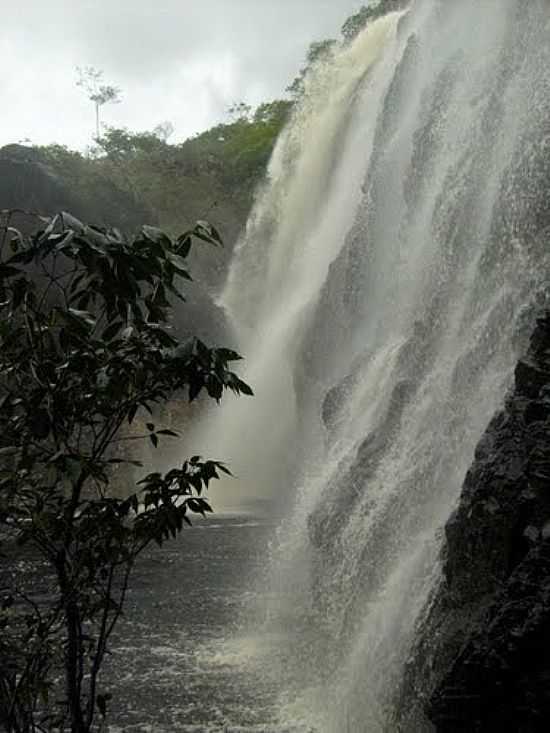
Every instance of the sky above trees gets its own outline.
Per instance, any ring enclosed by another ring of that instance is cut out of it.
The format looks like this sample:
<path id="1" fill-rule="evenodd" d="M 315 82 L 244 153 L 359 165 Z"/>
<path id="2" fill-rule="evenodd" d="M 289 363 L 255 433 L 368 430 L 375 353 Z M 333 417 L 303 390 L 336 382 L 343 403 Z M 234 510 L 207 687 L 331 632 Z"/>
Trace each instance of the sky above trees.
<path id="1" fill-rule="evenodd" d="M 77 85 L 76 67 L 90 65 L 104 71 L 106 83 L 121 87 L 122 102 L 103 107 L 102 122 L 135 130 L 150 129 L 168 119 L 175 126 L 173 141 L 182 140 L 224 118 L 227 108 L 240 100 L 252 105 L 280 96 L 298 71 L 311 41 L 337 35 L 344 20 L 364 2 L 353 0 L 156 0 L 48 0 L 12 0 L 3 8 L 0 35 L 2 122 L 0 129 L 0 145 L 28 140 L 36 144 L 57 142 L 81 149 L 90 144 L 94 131 L 94 107 Z"/>

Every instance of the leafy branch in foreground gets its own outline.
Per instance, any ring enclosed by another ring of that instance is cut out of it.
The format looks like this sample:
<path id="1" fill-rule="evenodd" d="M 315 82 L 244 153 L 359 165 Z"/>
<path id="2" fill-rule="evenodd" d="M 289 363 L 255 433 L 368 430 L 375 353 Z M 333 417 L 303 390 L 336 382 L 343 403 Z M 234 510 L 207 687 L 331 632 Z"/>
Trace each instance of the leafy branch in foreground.
<path id="1" fill-rule="evenodd" d="M 9 732 L 57 730 L 90 731 L 107 715 L 108 693 L 100 688 L 100 671 L 113 630 L 121 614 L 134 561 L 147 546 L 176 536 L 191 516 L 212 511 L 203 493 L 211 481 L 230 471 L 224 464 L 196 456 L 164 474 L 150 472 L 127 497 L 115 498 L 109 490 L 112 468 L 120 463 L 141 464 L 117 454 L 124 441 L 142 437 L 153 444 L 177 434 L 147 421 L 144 436 L 128 434 L 134 421 L 184 388 L 193 401 L 202 391 L 219 402 L 224 390 L 251 395 L 252 391 L 228 366 L 241 357 L 229 349 L 208 347 L 197 338 L 180 344 L 169 331 L 170 298 L 182 298 L 177 281 L 191 279 L 185 264 L 194 238 L 219 246 L 220 234 L 204 221 L 174 240 L 158 229 L 145 226 L 132 241 L 117 231 L 88 227 L 66 213 L 42 220 L 39 232 L 27 237 L 10 225 L 11 212 L 1 212 L 4 220 L 0 232 L 0 537 L 16 561 L 25 551 L 42 563 L 47 592 L 28 584 L 0 558 L 0 721 Z"/>

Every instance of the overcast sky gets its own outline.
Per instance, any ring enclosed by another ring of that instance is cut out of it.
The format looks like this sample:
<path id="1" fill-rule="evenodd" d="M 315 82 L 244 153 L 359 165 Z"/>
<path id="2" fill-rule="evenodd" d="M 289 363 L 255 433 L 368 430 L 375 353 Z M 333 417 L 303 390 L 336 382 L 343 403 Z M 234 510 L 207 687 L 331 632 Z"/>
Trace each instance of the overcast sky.
<path id="1" fill-rule="evenodd" d="M 122 102 L 102 107 L 103 122 L 136 130 L 150 129 L 169 119 L 176 129 L 171 141 L 179 141 L 222 120 L 232 102 L 244 101 L 253 105 L 280 96 L 299 68 L 310 41 L 335 36 L 347 16 L 363 4 L 360 0 L 141 0 L 2 0 L 0 27 L 0 145 L 27 139 L 37 144 L 57 142 L 81 149 L 90 143 L 94 130 L 93 105 L 76 85 L 76 66 L 91 65 L 104 71 L 106 82 L 122 88 Z"/>

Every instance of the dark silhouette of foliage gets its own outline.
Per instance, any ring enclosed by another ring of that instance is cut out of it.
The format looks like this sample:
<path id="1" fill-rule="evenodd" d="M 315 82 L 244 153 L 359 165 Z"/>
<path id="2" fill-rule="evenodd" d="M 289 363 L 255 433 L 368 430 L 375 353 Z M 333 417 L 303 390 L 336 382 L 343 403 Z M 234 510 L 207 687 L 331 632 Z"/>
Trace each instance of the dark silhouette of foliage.
<path id="1" fill-rule="evenodd" d="M 86 201 L 100 203 L 102 209 L 110 210 L 104 194 L 108 187 L 115 188 L 123 195 L 127 195 L 134 207 L 153 212 L 157 223 L 171 236 L 188 227 L 205 211 L 226 234 L 230 246 L 245 221 L 251 206 L 255 189 L 266 173 L 267 165 L 277 138 L 289 115 L 292 103 L 286 99 L 260 105 L 253 113 L 216 126 L 179 144 L 168 143 L 164 131 L 137 132 L 105 126 L 90 155 L 86 156 L 58 145 L 43 146 L 32 150 L 41 162 L 68 186 L 81 193 Z"/>
<path id="2" fill-rule="evenodd" d="M 298 97 L 304 93 L 304 83 L 306 76 L 313 66 L 329 59 L 337 44 L 336 39 L 324 39 L 326 40 L 312 42 L 309 47 L 306 56 L 306 62 L 300 71 L 298 75 L 288 87 L 286 91 L 290 93 L 293 97 Z"/>
<path id="3" fill-rule="evenodd" d="M 409 4 L 410 0 L 377 0 L 379 2 L 371 3 L 367 6 L 362 6 L 357 13 L 354 14 L 347 19 L 341 29 L 342 35 L 347 42 L 351 41 L 371 22 L 388 13 L 399 10 Z"/>
<path id="4" fill-rule="evenodd" d="M 177 391 L 186 389 L 191 401 L 202 392 L 219 402 L 225 389 L 249 395 L 253 392 L 228 366 L 241 357 L 226 348 L 210 348 L 196 338 L 179 344 L 170 332 L 168 295 L 183 298 L 177 283 L 190 278 L 185 263 L 194 239 L 220 246 L 219 232 L 204 221 L 174 240 L 157 228 L 145 226 L 131 241 L 118 231 L 93 228 L 64 213 L 41 221 L 40 231 L 26 237 L 10 225 L 10 212 L 3 212 L 4 223 L 0 231 L 0 535 L 14 562 L 28 552 L 40 561 L 49 590 L 47 594 L 22 586 L 17 572 L 0 574 L 0 724 L 11 733 L 51 730 L 91 731 L 108 713 L 109 693 L 101 687 L 100 673 L 110 638 L 123 609 L 130 574 L 137 556 L 151 543 L 176 537 L 193 515 L 212 511 L 203 494 L 212 480 L 229 471 L 223 463 L 194 456 L 163 474 L 149 473 L 121 499 L 109 490 L 113 467 L 123 463 L 141 465 L 121 450 L 130 441 L 145 439 L 155 446 L 175 432 L 155 425 L 154 406 L 163 404 Z"/>

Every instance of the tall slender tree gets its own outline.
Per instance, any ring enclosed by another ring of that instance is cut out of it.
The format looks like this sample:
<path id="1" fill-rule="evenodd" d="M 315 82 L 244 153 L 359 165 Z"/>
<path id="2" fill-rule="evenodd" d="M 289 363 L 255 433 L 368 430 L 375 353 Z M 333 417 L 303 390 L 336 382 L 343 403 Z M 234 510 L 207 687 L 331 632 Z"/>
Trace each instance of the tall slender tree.
<path id="1" fill-rule="evenodd" d="M 95 121 L 96 139 L 100 138 L 100 108 L 108 103 L 116 103 L 120 102 L 121 96 L 121 90 L 117 87 L 103 83 L 104 72 L 92 66 L 77 67 L 78 79 L 76 83 L 79 87 L 83 88 L 87 94 L 89 99 L 94 103 L 95 113 Z"/>

